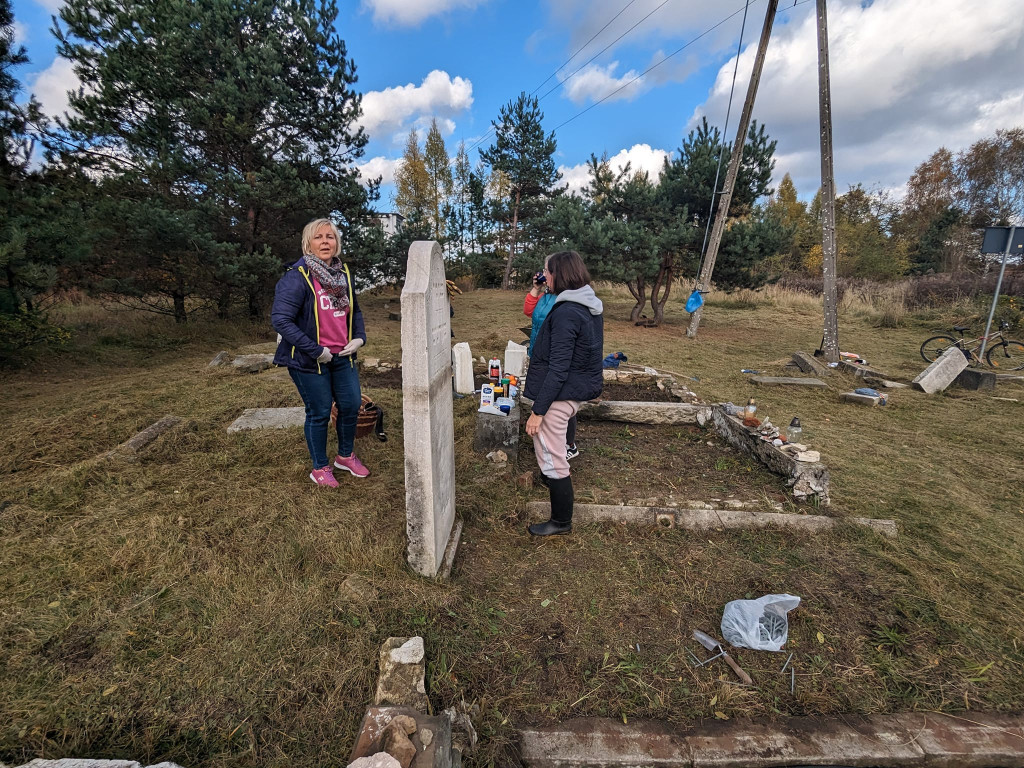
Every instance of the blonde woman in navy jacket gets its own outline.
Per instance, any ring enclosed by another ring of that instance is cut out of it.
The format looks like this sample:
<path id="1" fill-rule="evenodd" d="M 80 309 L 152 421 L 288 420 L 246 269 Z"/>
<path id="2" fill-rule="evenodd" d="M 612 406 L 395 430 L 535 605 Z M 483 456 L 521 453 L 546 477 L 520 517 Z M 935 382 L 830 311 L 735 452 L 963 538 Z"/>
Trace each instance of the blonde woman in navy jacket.
<path id="1" fill-rule="evenodd" d="M 368 477 L 369 471 L 354 453 L 354 439 L 361 399 L 358 371 L 355 362 L 357 350 L 365 344 L 366 336 L 363 319 L 354 290 L 349 269 L 340 258 L 340 232 L 330 219 L 315 219 L 305 226 L 302 233 L 302 258 L 290 266 L 277 284 L 271 316 L 272 326 L 282 336 L 273 362 L 286 367 L 305 405 L 305 437 L 313 465 L 309 478 L 319 486 L 339 487 L 333 469 L 347 471 L 357 478 Z M 337 430 L 338 452 L 332 464 L 328 459 L 326 447 L 332 403 L 338 406 Z"/>

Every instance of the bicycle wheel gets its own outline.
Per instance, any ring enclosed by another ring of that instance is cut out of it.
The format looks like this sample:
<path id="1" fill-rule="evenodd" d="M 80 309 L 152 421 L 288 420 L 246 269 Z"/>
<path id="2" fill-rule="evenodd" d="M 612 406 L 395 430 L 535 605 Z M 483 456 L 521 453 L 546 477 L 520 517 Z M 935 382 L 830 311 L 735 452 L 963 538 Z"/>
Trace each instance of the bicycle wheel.
<path id="1" fill-rule="evenodd" d="M 956 344 L 957 340 L 950 336 L 946 335 L 939 335 L 928 339 L 921 345 L 920 354 L 925 361 L 930 363 L 935 362 L 936 359 L 951 346 Z"/>
<path id="2" fill-rule="evenodd" d="M 1006 371 L 1013 371 L 1024 370 L 1024 342 L 1013 340 L 1006 340 L 1005 343 L 997 343 L 986 350 L 986 361 L 989 366 Z"/>

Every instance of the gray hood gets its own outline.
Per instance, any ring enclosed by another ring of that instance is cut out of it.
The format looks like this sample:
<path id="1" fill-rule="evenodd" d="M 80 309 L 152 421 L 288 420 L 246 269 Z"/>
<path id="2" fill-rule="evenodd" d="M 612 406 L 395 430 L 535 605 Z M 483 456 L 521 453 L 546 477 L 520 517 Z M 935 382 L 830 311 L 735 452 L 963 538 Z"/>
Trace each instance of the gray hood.
<path id="1" fill-rule="evenodd" d="M 603 303 L 596 295 L 593 289 L 590 285 L 586 285 L 581 288 L 570 290 L 565 290 L 558 294 L 556 299 L 556 303 L 570 301 L 581 304 L 588 308 L 592 315 L 601 315 L 603 312 Z"/>

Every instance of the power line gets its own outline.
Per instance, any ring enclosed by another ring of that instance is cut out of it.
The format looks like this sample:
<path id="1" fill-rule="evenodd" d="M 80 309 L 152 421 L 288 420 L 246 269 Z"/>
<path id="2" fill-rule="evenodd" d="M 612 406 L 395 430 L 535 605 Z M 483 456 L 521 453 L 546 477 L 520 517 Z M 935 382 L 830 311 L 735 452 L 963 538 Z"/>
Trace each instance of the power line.
<path id="1" fill-rule="evenodd" d="M 614 40 L 612 41 L 583 64 L 566 77 L 564 81 L 550 89 L 538 99 L 542 100 L 559 87 L 565 82 L 569 80 L 606 51 L 663 7 L 671 0 L 663 0 L 663 2 L 656 7 Z"/>
<path id="2" fill-rule="evenodd" d="M 642 78 L 650 72 L 698 41 L 746 9 L 747 4 L 709 28 L 676 50 L 648 68 L 638 75 L 578 113 L 556 126 L 553 130 L 556 130 L 573 121 Z M 810 0 L 803 0 L 804 3 Z"/>
<path id="3" fill-rule="evenodd" d="M 530 93 L 534 96 L 540 88 L 553 77 L 570 62 L 603 32 L 625 11 L 637 1 L 635 0 L 629 0 L 629 2 L 622 8 L 597 32 L 585 43 L 579 48 L 564 62 L 558 67 L 542 82 Z"/>

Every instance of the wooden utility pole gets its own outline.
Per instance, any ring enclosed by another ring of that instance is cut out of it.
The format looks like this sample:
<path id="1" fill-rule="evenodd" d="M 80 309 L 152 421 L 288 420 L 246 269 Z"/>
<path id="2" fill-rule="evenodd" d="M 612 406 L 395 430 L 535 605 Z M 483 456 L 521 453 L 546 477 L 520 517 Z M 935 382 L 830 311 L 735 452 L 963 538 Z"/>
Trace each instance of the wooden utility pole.
<path id="1" fill-rule="evenodd" d="M 826 0 L 816 0 L 817 14 L 820 143 L 821 153 L 823 281 L 823 296 L 824 330 L 822 344 L 823 357 L 828 362 L 838 362 L 840 352 L 838 335 L 837 294 L 836 280 L 837 272 L 837 253 L 835 219 L 835 190 L 833 169 L 832 128 L 826 7 Z"/>
<path id="2" fill-rule="evenodd" d="M 725 181 L 709 241 L 706 255 L 697 283 L 696 290 L 704 292 L 708 291 L 724 229 L 750 122 L 752 111 L 775 15 L 779 0 L 769 0 L 760 40 L 744 103 Z M 703 305 L 691 314 L 686 336 L 692 339 L 696 336 L 702 315 Z"/>

